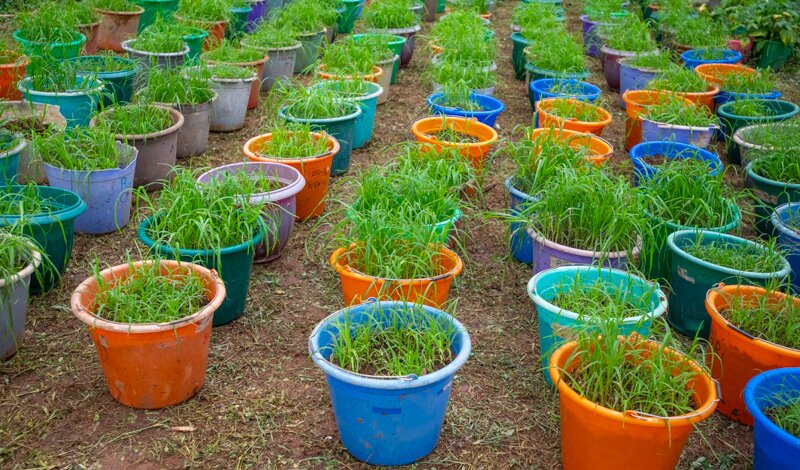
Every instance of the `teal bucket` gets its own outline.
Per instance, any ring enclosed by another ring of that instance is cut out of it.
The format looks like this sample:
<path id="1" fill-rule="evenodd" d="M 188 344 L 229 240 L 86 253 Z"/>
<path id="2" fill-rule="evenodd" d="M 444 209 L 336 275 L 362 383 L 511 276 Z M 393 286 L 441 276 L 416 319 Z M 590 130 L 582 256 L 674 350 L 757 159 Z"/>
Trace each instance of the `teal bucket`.
<path id="1" fill-rule="evenodd" d="M 372 138 L 378 98 L 384 91 L 382 87 L 376 83 L 368 82 L 363 82 L 369 86 L 369 90 L 366 94 L 356 97 L 349 97 L 345 100 L 358 105 L 361 110 L 361 114 L 356 118 L 353 133 L 353 149 L 361 148 L 367 145 Z M 338 81 L 336 80 L 323 80 L 315 84 L 315 86 L 322 87 L 329 87 L 334 88 Z"/>
<path id="2" fill-rule="evenodd" d="M 653 320 L 663 315 L 667 308 L 667 298 L 657 283 L 653 283 L 628 272 L 611 268 L 575 265 L 558 267 L 541 271 L 530 279 L 527 287 L 528 295 L 535 304 L 539 328 L 539 341 L 542 369 L 547 383 L 553 385 L 547 370 L 551 354 L 560 346 L 573 339 L 577 333 L 591 327 L 592 322 L 590 318 L 582 318 L 575 312 L 562 310 L 551 302 L 560 294 L 577 285 L 586 286 L 597 286 L 604 290 L 621 289 L 632 297 L 629 299 L 647 314 L 621 319 L 620 334 L 628 335 L 634 332 L 644 336 L 648 335 Z"/>
<path id="3" fill-rule="evenodd" d="M 218 272 L 226 287 L 226 298 L 214 314 L 213 326 L 218 326 L 226 324 L 240 317 L 244 312 L 256 247 L 260 244 L 264 236 L 264 231 L 259 232 L 251 241 L 233 246 L 221 248 L 216 256 L 214 250 L 201 250 L 183 249 L 178 253 L 170 247 L 156 243 L 147 233 L 152 221 L 152 216 L 142 222 L 138 229 L 138 237 L 151 251 L 169 259 L 193 262 Z"/>
<path id="4" fill-rule="evenodd" d="M 56 42 L 48 44 L 40 42 L 32 41 L 26 39 L 21 36 L 21 31 L 18 30 L 13 33 L 13 39 L 17 42 L 24 53 L 27 57 L 31 57 L 49 55 L 57 59 L 65 60 L 78 57 L 83 46 L 86 42 L 86 37 L 82 34 L 76 31 L 73 41 L 64 43 Z"/>
<path id="5" fill-rule="evenodd" d="M 764 177 L 758 174 L 753 171 L 753 162 L 750 162 L 745 169 L 745 185 L 753 190 L 752 193 L 755 200 L 754 208 L 755 222 L 755 227 L 760 234 L 770 237 L 775 236 L 774 228 L 770 220 L 776 207 L 792 202 L 800 202 L 800 184 L 772 180 Z"/>
<path id="6" fill-rule="evenodd" d="M 57 284 L 65 270 L 70 260 L 74 241 L 74 220 L 86 210 L 86 204 L 76 193 L 67 190 L 48 186 L 35 186 L 37 197 L 42 201 L 46 211 L 35 214 L 27 214 L 24 218 L 18 214 L 0 214 L 0 228 L 6 227 L 19 223 L 25 224 L 24 233 L 35 241 L 49 261 L 39 266 L 31 280 L 30 293 L 35 294 L 47 292 Z M 10 186 L 10 193 L 17 194 L 26 189 L 28 186 Z"/>
<path id="7" fill-rule="evenodd" d="M 247 23 L 248 16 L 253 8 L 248 5 L 241 7 L 233 7 L 229 9 L 231 16 L 231 20 L 225 31 L 226 38 L 231 39 L 240 39 L 245 32 L 245 27 Z"/>
<path id="8" fill-rule="evenodd" d="M 690 337 L 697 335 L 707 340 L 710 329 L 710 318 L 705 308 L 705 300 L 707 292 L 718 283 L 754 285 L 763 286 L 770 282 L 785 282 L 791 271 L 788 261 L 783 258 L 783 268 L 778 271 L 766 273 L 745 272 L 716 265 L 694 257 L 683 249 L 696 243 L 706 244 L 714 242 L 721 242 L 727 245 L 747 245 L 762 251 L 768 250 L 765 246 L 739 237 L 705 230 L 680 230 L 669 235 L 667 243 L 672 255 L 670 282 L 671 292 L 669 299 L 670 307 L 668 321 L 679 332 Z"/>
<path id="9" fill-rule="evenodd" d="M 138 31 L 140 32 L 153 23 L 158 15 L 167 20 L 171 20 L 175 11 L 177 10 L 179 4 L 179 0 L 134 0 L 135 3 L 145 9 L 141 16 Z"/>
<path id="10" fill-rule="evenodd" d="M 377 33 L 365 33 L 363 34 L 355 34 L 351 37 L 356 41 L 368 37 L 379 37 L 390 38 L 387 46 L 395 56 L 400 56 L 401 53 L 406 42 L 406 38 L 396 35 Z M 394 85 L 397 81 L 397 75 L 400 62 L 399 60 L 395 60 L 393 64 L 391 79 L 390 83 Z"/>
<path id="11" fill-rule="evenodd" d="M 113 57 L 109 59 L 119 64 L 123 64 L 130 68 L 126 70 L 114 71 L 101 71 L 96 73 L 96 77 L 105 84 L 102 100 L 103 106 L 109 106 L 115 103 L 125 104 L 131 102 L 133 91 L 133 83 L 139 68 L 134 60 L 121 57 Z M 83 56 L 69 60 L 76 63 L 78 67 L 78 74 L 84 76 L 89 76 L 95 74 L 89 66 L 82 70 L 81 65 L 88 65 L 99 62 L 102 63 L 107 58 L 98 56 Z"/>
<path id="12" fill-rule="evenodd" d="M 738 129 L 755 124 L 759 124 L 786 121 L 793 118 L 800 113 L 800 107 L 793 103 L 787 101 L 775 99 L 760 99 L 752 101 L 759 101 L 766 107 L 770 109 L 770 115 L 753 117 L 751 116 L 738 116 L 732 112 L 735 101 L 730 101 L 718 106 L 717 111 L 720 121 L 721 127 L 721 131 L 726 137 L 726 148 L 729 163 L 741 164 L 741 158 L 739 145 L 733 140 L 733 136 Z"/>
<path id="13" fill-rule="evenodd" d="M 21 139 L 18 145 L 6 152 L 0 154 L 0 186 L 5 187 L 9 184 L 13 184 L 16 180 L 19 170 L 20 153 L 25 150 L 29 143 L 20 135 L 16 134 Z"/>
<path id="14" fill-rule="evenodd" d="M 35 103 L 58 106 L 61 114 L 66 118 L 67 128 L 73 128 L 79 126 L 87 127 L 92 117 L 97 110 L 100 99 L 103 93 L 104 85 L 101 81 L 97 80 L 85 90 L 60 93 L 52 92 L 42 92 L 31 89 L 31 78 L 27 77 L 18 83 L 18 88 L 22 93 L 25 100 Z M 83 81 L 84 77 L 78 77 L 79 81 Z"/>

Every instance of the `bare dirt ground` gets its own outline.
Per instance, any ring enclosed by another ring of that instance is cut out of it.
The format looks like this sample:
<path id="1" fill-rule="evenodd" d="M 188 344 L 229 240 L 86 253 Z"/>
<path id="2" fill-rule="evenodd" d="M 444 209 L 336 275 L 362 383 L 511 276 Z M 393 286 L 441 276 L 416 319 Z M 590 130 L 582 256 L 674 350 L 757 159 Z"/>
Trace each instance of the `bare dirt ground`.
<path id="1" fill-rule="evenodd" d="M 196 397 L 181 405 L 158 411 L 133 410 L 116 403 L 108 392 L 94 348 L 84 325 L 69 313 L 69 295 L 88 276 L 95 258 L 113 266 L 123 260 L 125 250 L 142 250 L 135 234 L 136 220 L 120 232 L 102 237 L 77 235 L 72 260 L 61 288 L 32 300 L 24 346 L 13 359 L 0 365 L 0 466 L 4 468 L 365 468 L 340 445 L 324 377 L 307 355 L 307 337 L 316 323 L 343 305 L 337 277 L 327 263 L 327 253 L 305 250 L 314 224 L 299 223 L 282 258 L 254 268 L 245 315 L 233 323 L 214 329 L 206 384 Z M 505 226 L 472 213 L 463 229 L 465 269 L 451 294 L 459 298 L 457 315 L 472 335 L 474 354 L 456 378 L 439 446 L 417 468 L 559 468 L 560 458 L 557 396 L 544 382 L 534 344 L 538 333 L 532 304 L 524 291 L 531 269 L 507 258 Z M 392 157 L 391 145 L 411 139 L 410 126 L 414 120 L 425 115 L 424 100 L 431 88 L 419 81 L 429 54 L 422 36 L 410 68 L 404 69 L 388 103 L 378 109 L 373 143 L 353 154 L 354 169 L 340 180 L 352 178 L 359 169 L 388 162 Z M 717 414 L 699 425 L 681 459 L 679 468 L 748 468 L 751 462 L 752 431 Z M 508 105 L 496 128 L 506 140 L 517 126 L 531 124 L 531 112 L 523 82 L 514 80 L 511 66 L 510 13 L 516 2 L 499 3 L 492 22 L 499 42 L 497 96 Z M 241 146 L 260 131 L 258 113 L 252 112 L 245 128 L 232 134 L 213 134 L 207 154 L 184 164 L 210 166 L 243 160 Z M 624 113 L 619 109 L 619 96 L 606 88 L 599 62 L 592 58 L 592 83 L 602 86 L 615 119 L 607 135 L 617 149 L 611 164 L 617 171 L 630 172 L 627 153 L 623 151 Z M 498 158 L 490 169 L 482 210 L 501 210 L 507 205 L 501 186 L 512 166 Z M 784 92 L 797 102 L 797 70 L 782 73 Z M 577 31 L 579 6 L 572 0 L 566 4 L 569 28 Z"/>

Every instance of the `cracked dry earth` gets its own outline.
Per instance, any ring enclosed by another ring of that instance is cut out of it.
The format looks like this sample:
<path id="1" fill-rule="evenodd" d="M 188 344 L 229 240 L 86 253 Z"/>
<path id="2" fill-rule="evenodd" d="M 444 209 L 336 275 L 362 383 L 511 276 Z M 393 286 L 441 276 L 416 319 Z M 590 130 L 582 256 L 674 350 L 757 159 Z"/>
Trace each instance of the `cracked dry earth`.
<path id="1" fill-rule="evenodd" d="M 308 357 L 307 338 L 316 323 L 343 305 L 337 277 L 326 261 L 330 254 L 317 247 L 314 223 L 298 223 L 287 249 L 279 260 L 254 267 L 245 315 L 231 324 L 213 329 L 206 386 L 189 402 L 159 411 L 134 410 L 120 405 L 109 394 L 88 331 L 69 311 L 70 292 L 89 275 L 95 257 L 110 266 L 123 261 L 125 250 L 142 250 L 135 234 L 138 218 L 118 233 L 101 236 L 77 235 L 73 258 L 60 288 L 31 300 L 24 346 L 12 360 L 0 364 L 0 468 L 23 468 L 366 468 L 340 445 L 324 377 Z M 508 259 L 504 226 L 473 211 L 462 228 L 465 268 L 450 294 L 459 298 L 456 314 L 472 335 L 474 354 L 456 377 L 441 439 L 435 451 L 414 467 L 423 468 L 560 468 L 558 398 L 544 382 L 534 342 L 538 334 L 533 307 L 525 291 L 531 268 Z M 387 163 L 393 156 L 392 145 L 411 139 L 411 122 L 427 114 L 424 101 L 431 87 L 420 80 L 430 54 L 424 36 L 431 24 L 423 26 L 411 66 L 402 70 L 389 101 L 378 109 L 373 140 L 366 148 L 353 152 L 353 170 L 333 184 L 330 198 L 348 200 L 339 186 L 362 169 Z M 699 426 L 682 456 L 679 468 L 749 468 L 752 449 L 752 430 L 716 414 Z M 498 37 L 498 84 L 496 94 L 508 106 L 496 125 L 502 142 L 520 137 L 518 126 L 531 125 L 531 111 L 523 82 L 514 80 L 511 64 L 510 17 L 515 1 L 498 4 L 491 23 Z M 213 166 L 242 160 L 242 144 L 262 130 L 258 110 L 249 113 L 246 126 L 236 133 L 212 135 L 207 154 L 180 163 L 190 167 Z M 610 166 L 617 172 L 631 172 L 623 146 L 624 118 L 617 95 L 606 87 L 599 61 L 587 58 L 592 68 L 591 82 L 603 88 L 606 104 L 615 117 L 605 136 L 617 147 Z M 513 168 L 499 156 L 489 168 L 485 200 L 479 201 L 480 211 L 501 210 L 507 205 L 501 184 Z M 796 64 L 779 76 L 789 99 L 798 99 Z M 568 27 L 577 33 L 579 7 L 574 0 L 565 1 Z M 732 183 L 741 179 L 731 172 Z"/>

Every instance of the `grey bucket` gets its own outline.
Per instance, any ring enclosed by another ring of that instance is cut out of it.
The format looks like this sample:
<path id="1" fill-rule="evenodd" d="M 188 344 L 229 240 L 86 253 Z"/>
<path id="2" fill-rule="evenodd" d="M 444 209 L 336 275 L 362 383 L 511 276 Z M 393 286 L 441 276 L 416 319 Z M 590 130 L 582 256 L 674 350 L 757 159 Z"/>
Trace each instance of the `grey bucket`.
<path id="1" fill-rule="evenodd" d="M 129 46 L 129 43 L 135 39 L 131 39 L 122 42 L 121 46 L 126 52 L 128 58 L 134 60 L 139 66 L 139 73 L 134 83 L 134 88 L 146 85 L 149 69 L 154 66 L 165 68 L 175 68 L 183 66 L 190 48 L 185 43 L 183 52 L 169 53 L 153 53 L 137 50 Z"/>
<path id="2" fill-rule="evenodd" d="M 326 30 L 321 30 L 321 31 L 314 33 L 299 35 L 301 46 L 297 51 L 294 69 L 294 73 L 298 74 L 306 72 L 317 61 L 323 37 L 325 34 Z"/>
<path id="3" fill-rule="evenodd" d="M 41 264 L 41 254 L 34 251 L 34 259 L 32 263 L 26 266 L 18 273 L 6 280 L 0 279 L 0 361 L 8 359 L 16 353 L 23 340 L 28 304 L 30 281 L 35 269 Z"/>
<path id="4" fill-rule="evenodd" d="M 249 98 L 252 86 L 252 82 L 258 78 L 254 72 L 251 77 L 244 79 L 225 79 L 212 77 L 212 85 L 217 93 L 218 97 L 212 106 L 210 126 L 210 130 L 216 132 L 232 132 L 240 129 L 244 126 Z"/>
<path id="5" fill-rule="evenodd" d="M 265 49 L 270 59 L 264 64 L 261 85 L 261 90 L 267 92 L 271 90 L 277 82 L 288 82 L 293 75 L 298 51 L 302 46 L 301 42 L 293 46 L 282 48 L 274 48 Z M 246 41 L 242 41 L 242 45 L 247 45 Z"/>
<path id="6" fill-rule="evenodd" d="M 181 113 L 184 118 L 184 124 L 178 132 L 176 154 L 176 158 L 179 159 L 202 154 L 206 151 L 208 144 L 212 111 L 214 104 L 218 98 L 217 92 L 212 90 L 214 94 L 213 98 L 209 101 L 205 103 L 195 104 L 182 104 L 154 103 L 167 107 L 171 107 Z"/>
<path id="7" fill-rule="evenodd" d="M 65 130 L 67 121 L 61 114 L 58 106 L 24 101 L 4 101 L 0 107 L 0 122 L 6 122 L 13 120 L 33 118 L 42 123 L 50 125 L 60 130 Z M 19 163 L 19 171 L 17 181 L 22 184 L 29 182 L 35 182 L 41 184 L 46 183 L 46 177 L 41 159 L 37 158 L 31 142 L 20 152 Z"/>
<path id="8" fill-rule="evenodd" d="M 79 233 L 96 234 L 111 233 L 123 227 L 129 222 L 131 207 L 133 183 L 138 151 L 135 147 L 118 142 L 116 143 L 120 159 L 118 168 L 92 171 L 65 170 L 45 163 L 45 168 L 50 185 L 54 187 L 71 191 L 79 195 L 88 208 L 74 220 L 75 231 Z"/>

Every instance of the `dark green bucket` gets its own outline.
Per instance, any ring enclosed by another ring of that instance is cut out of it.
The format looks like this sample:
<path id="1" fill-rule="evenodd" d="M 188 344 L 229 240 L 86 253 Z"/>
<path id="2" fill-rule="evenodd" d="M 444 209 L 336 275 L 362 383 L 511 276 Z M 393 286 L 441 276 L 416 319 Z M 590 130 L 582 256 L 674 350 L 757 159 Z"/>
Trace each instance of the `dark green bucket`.
<path id="1" fill-rule="evenodd" d="M 186 249 L 180 250 L 180 260 L 192 262 L 217 271 L 226 288 L 226 298 L 214 314 L 213 325 L 218 326 L 226 324 L 240 317 L 244 312 L 255 252 L 255 247 L 262 241 L 264 234 L 263 230 L 253 240 L 238 245 L 222 248 L 217 257 L 213 250 L 194 250 Z M 151 223 L 152 216 L 144 220 L 138 228 L 138 237 L 152 251 L 169 259 L 178 259 L 177 252 L 169 247 L 158 244 L 147 235 L 147 231 Z"/>
<path id="2" fill-rule="evenodd" d="M 96 76 L 105 84 L 102 102 L 104 106 L 109 106 L 115 102 L 120 103 L 129 103 L 132 98 L 134 80 L 138 71 L 138 67 L 135 61 L 121 57 L 111 57 L 110 60 L 128 67 L 127 70 L 111 71 L 104 71 L 96 72 Z M 110 58 L 95 56 L 82 56 L 69 60 L 76 63 L 78 67 L 78 74 L 83 75 L 89 75 L 94 74 L 94 64 L 101 63 Z"/>
<path id="3" fill-rule="evenodd" d="M 525 79 L 526 73 L 525 65 L 527 61 L 524 49 L 531 43 L 526 39 L 524 38 L 520 32 L 513 32 L 511 35 L 511 39 L 513 44 L 512 55 L 512 61 L 514 73 L 517 80 L 521 80 Z"/>
<path id="4" fill-rule="evenodd" d="M 202 53 L 204 42 L 209 33 L 207 31 L 200 28 L 190 28 L 193 33 L 182 36 L 182 38 L 189 48 L 186 58 L 186 62 L 190 64 L 195 64 L 199 62 L 199 58 Z"/>
<path id="5" fill-rule="evenodd" d="M 668 281 L 670 277 L 671 263 L 671 253 L 666 241 L 671 233 L 683 230 L 704 230 L 721 233 L 727 233 L 738 227 L 741 223 L 741 213 L 737 204 L 730 201 L 729 206 L 734 219 L 722 226 L 710 228 L 706 227 L 697 227 L 681 225 L 655 217 L 645 210 L 645 215 L 649 221 L 650 234 L 643 242 L 640 258 L 640 267 L 646 278 L 660 282 Z"/>
<path id="6" fill-rule="evenodd" d="M 673 327 L 686 336 L 692 337 L 697 336 L 707 339 L 710 331 L 710 319 L 705 308 L 705 300 L 707 292 L 718 283 L 734 284 L 765 285 L 772 281 L 785 282 L 791 271 L 788 261 L 783 258 L 783 268 L 777 272 L 764 273 L 746 272 L 727 268 L 709 263 L 688 254 L 682 249 L 696 243 L 708 244 L 716 241 L 734 245 L 748 245 L 767 250 L 763 245 L 730 235 L 701 230 L 682 230 L 669 235 L 667 242 L 672 255 L 668 321 Z"/>
<path id="7" fill-rule="evenodd" d="M 754 206 L 755 218 L 755 225 L 759 233 L 771 237 L 775 235 L 773 225 L 770 221 L 775 208 L 781 205 L 791 202 L 800 202 L 800 184 L 786 183 L 769 179 L 755 173 L 752 168 L 754 162 L 750 162 L 746 168 L 745 185 L 753 189 L 753 195 L 756 199 Z"/>
<path id="8" fill-rule="evenodd" d="M 179 0 L 134 0 L 135 3 L 145 9 L 141 16 L 138 31 L 140 32 L 155 21 L 156 17 L 160 15 L 164 19 L 171 19 L 179 4 Z"/>
<path id="9" fill-rule="evenodd" d="M 31 280 L 30 293 L 34 294 L 48 292 L 58 283 L 70 260 L 74 241 L 74 219 L 83 213 L 86 209 L 86 204 L 76 193 L 63 189 L 46 186 L 36 186 L 37 197 L 42 200 L 47 208 L 47 212 L 27 215 L 27 219 L 23 221 L 21 215 L 0 214 L 0 228 L 13 225 L 19 222 L 26 224 L 24 233 L 35 241 L 42 250 L 49 263 L 43 263 L 36 271 Z M 27 187 L 16 185 L 10 188 L 10 193 L 19 193 Z"/>
<path id="10" fill-rule="evenodd" d="M 341 0 L 340 5 L 344 8 L 341 14 L 337 15 L 337 29 L 338 33 L 347 34 L 351 33 L 353 30 L 355 22 L 358 17 L 358 10 L 362 0 Z"/>
<path id="11" fill-rule="evenodd" d="M 761 102 L 772 111 L 769 116 L 741 116 L 733 114 L 732 107 L 735 101 L 730 101 L 720 105 L 717 109 L 717 113 L 720 119 L 722 133 L 726 136 L 726 143 L 728 162 L 738 164 L 741 160 L 739 145 L 732 138 L 734 133 L 740 128 L 754 124 L 785 121 L 794 117 L 800 112 L 800 107 L 791 102 L 774 99 L 755 100 Z"/>

